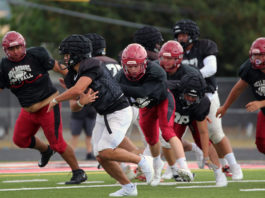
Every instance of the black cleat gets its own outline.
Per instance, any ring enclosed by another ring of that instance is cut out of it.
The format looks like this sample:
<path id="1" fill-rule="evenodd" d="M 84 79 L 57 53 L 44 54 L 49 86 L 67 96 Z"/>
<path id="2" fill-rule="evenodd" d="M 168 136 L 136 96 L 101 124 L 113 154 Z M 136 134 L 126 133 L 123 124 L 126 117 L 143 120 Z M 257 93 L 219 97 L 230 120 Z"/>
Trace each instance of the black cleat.
<path id="1" fill-rule="evenodd" d="M 51 157 L 55 152 L 56 151 L 53 151 L 50 147 L 49 145 L 48 148 L 45 152 L 41 152 L 41 158 L 39 162 L 38 161 L 38 166 L 41 167 L 45 167 L 48 163 Z"/>
<path id="2" fill-rule="evenodd" d="M 85 172 L 83 171 L 85 170 L 79 169 L 71 171 L 73 172 L 73 175 L 70 181 L 65 182 L 65 184 L 79 184 L 87 180 L 87 176 Z"/>

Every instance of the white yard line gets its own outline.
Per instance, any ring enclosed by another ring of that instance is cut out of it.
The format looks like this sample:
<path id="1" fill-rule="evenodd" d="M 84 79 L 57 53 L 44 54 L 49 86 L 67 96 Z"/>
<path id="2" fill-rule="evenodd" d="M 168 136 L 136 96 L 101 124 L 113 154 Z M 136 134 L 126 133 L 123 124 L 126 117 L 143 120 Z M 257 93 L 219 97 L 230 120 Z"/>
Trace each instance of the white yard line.
<path id="1" fill-rule="evenodd" d="M 251 189 L 240 189 L 240 191 L 247 192 L 252 192 L 261 191 L 265 191 L 265 188 L 255 188 Z"/>
<path id="2" fill-rule="evenodd" d="M 68 186 L 48 187 L 28 188 L 16 188 L 4 189 L 0 189 L 0 192 L 15 191 L 20 191 L 39 190 L 43 190 L 60 189 L 87 188 L 107 187 L 111 187 L 120 186 L 120 184 L 104 184 L 102 185 L 84 185 Z M 175 188 L 181 188 L 185 189 L 194 188 L 218 188 L 214 185 L 207 185 L 201 186 L 203 185 L 197 186 L 193 186 L 195 185 L 191 186 L 178 186 Z M 169 186 L 183 184 L 187 184 L 187 182 L 163 182 L 160 184 L 165 186 L 167 185 Z M 265 182 L 265 180 L 243 180 L 239 181 L 228 181 L 231 182 L 239 182 L 243 183 L 248 182 Z M 201 182 L 192 182 L 188 184 L 204 184 L 215 183 L 215 181 L 203 181 Z M 240 189 L 240 191 L 265 191 L 265 189 Z M 98 183 L 104 183 L 104 181 L 88 181 L 88 183 L 93 183 L 91 182 Z M 145 183 L 137 183 L 137 185 L 148 185 Z"/>
<path id="3" fill-rule="evenodd" d="M 45 179 L 33 179 L 31 180 L 14 180 L 2 181 L 2 183 L 23 183 L 26 182 L 24 183 L 29 182 L 45 182 L 49 180 Z"/>

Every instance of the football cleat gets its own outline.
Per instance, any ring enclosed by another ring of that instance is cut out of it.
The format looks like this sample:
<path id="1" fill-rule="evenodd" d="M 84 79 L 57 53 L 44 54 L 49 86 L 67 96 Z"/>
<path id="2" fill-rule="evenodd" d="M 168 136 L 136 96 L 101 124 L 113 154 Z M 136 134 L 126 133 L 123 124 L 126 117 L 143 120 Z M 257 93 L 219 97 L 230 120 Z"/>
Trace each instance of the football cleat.
<path id="1" fill-rule="evenodd" d="M 223 172 L 217 173 L 219 172 L 214 172 L 216 181 L 216 186 L 219 187 L 223 187 L 227 186 L 227 179 L 224 173 Z"/>
<path id="2" fill-rule="evenodd" d="M 110 193 L 109 196 L 112 197 L 116 197 L 131 196 L 137 196 L 138 194 L 137 188 L 136 184 L 133 184 L 133 188 L 127 188 L 123 187 L 119 190 L 113 193 Z"/>
<path id="3" fill-rule="evenodd" d="M 70 181 L 65 182 L 65 184 L 79 184 L 87 180 L 87 176 L 85 172 L 83 171 L 85 170 L 79 169 L 71 171 L 73 172 L 73 175 Z"/>
<path id="4" fill-rule="evenodd" d="M 232 179 L 235 180 L 241 180 L 243 179 L 243 175 L 242 170 L 239 164 L 233 164 L 235 165 L 231 165 L 230 169 L 232 173 Z"/>
<path id="5" fill-rule="evenodd" d="M 163 175 L 162 174 L 162 179 L 164 179 L 168 180 L 173 178 L 173 174 L 170 166 L 168 165 Z"/>
<path id="6" fill-rule="evenodd" d="M 38 166 L 41 167 L 45 167 L 48 163 L 51 157 L 51 156 L 56 152 L 52 150 L 48 144 L 48 148 L 45 152 L 41 152 L 41 158 L 38 163 Z"/>

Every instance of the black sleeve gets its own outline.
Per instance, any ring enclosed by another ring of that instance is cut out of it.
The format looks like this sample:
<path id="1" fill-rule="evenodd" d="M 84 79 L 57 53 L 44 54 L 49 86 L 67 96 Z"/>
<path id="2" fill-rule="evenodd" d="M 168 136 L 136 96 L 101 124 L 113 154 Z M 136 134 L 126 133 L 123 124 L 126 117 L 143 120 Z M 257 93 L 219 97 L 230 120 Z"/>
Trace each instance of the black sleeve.
<path id="1" fill-rule="evenodd" d="M 171 91 L 176 92 L 174 91 L 179 92 L 181 91 L 180 80 L 167 80 L 166 82 L 167 84 L 167 86 Z"/>
<path id="2" fill-rule="evenodd" d="M 3 63 L 0 63 L 0 88 L 3 89 L 5 88 L 4 78 L 3 73 L 1 67 L 2 69 L 2 65 L 1 64 Z"/>
<path id="3" fill-rule="evenodd" d="M 217 55 L 218 51 L 218 49 L 217 45 L 214 41 L 206 39 L 202 39 L 202 43 L 200 43 L 204 46 L 200 48 L 203 49 L 203 56 L 206 57 L 210 55 Z"/>
<path id="4" fill-rule="evenodd" d="M 158 82 L 149 81 L 140 86 L 132 86 L 120 83 L 120 85 L 125 95 L 129 97 L 130 96 L 134 97 L 135 98 L 142 98 L 148 96 L 153 92 L 161 87 Z"/>
<path id="5" fill-rule="evenodd" d="M 249 72 L 250 68 L 251 68 L 251 64 L 249 59 L 243 63 L 240 67 L 238 73 L 238 74 L 242 80 L 246 81 L 247 83 L 249 80 L 248 76 Z"/>
<path id="6" fill-rule="evenodd" d="M 53 69 L 55 62 L 55 60 L 51 58 L 46 49 L 42 47 L 32 47 L 27 50 L 27 53 L 29 53 L 38 58 L 39 62 L 40 62 L 40 66 L 42 66 L 42 67 L 46 69 L 44 70 L 49 70 Z"/>
<path id="7" fill-rule="evenodd" d="M 202 99 L 200 103 L 196 108 L 196 109 L 193 114 L 194 115 L 194 119 L 198 121 L 203 121 L 209 113 L 210 109 L 211 102 L 210 101 L 208 97 L 206 96 L 203 98 Z"/>
<path id="8" fill-rule="evenodd" d="M 86 76 L 92 79 L 93 81 L 102 74 L 104 68 L 105 70 L 106 68 L 101 61 L 94 59 L 90 58 L 85 60 L 80 63 L 80 67 L 79 70 L 80 76 Z"/>

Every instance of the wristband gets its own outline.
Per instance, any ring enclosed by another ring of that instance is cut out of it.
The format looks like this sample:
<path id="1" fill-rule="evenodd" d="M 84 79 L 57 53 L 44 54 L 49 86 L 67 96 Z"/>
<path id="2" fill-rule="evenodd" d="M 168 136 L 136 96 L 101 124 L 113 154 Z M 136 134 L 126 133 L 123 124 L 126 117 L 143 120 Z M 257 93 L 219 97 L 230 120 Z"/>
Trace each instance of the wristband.
<path id="1" fill-rule="evenodd" d="M 83 108 L 85 106 L 80 103 L 80 100 L 77 100 L 76 102 L 79 107 Z"/>
<path id="2" fill-rule="evenodd" d="M 52 101 L 52 102 L 56 104 L 58 104 L 58 102 L 54 97 Z"/>

